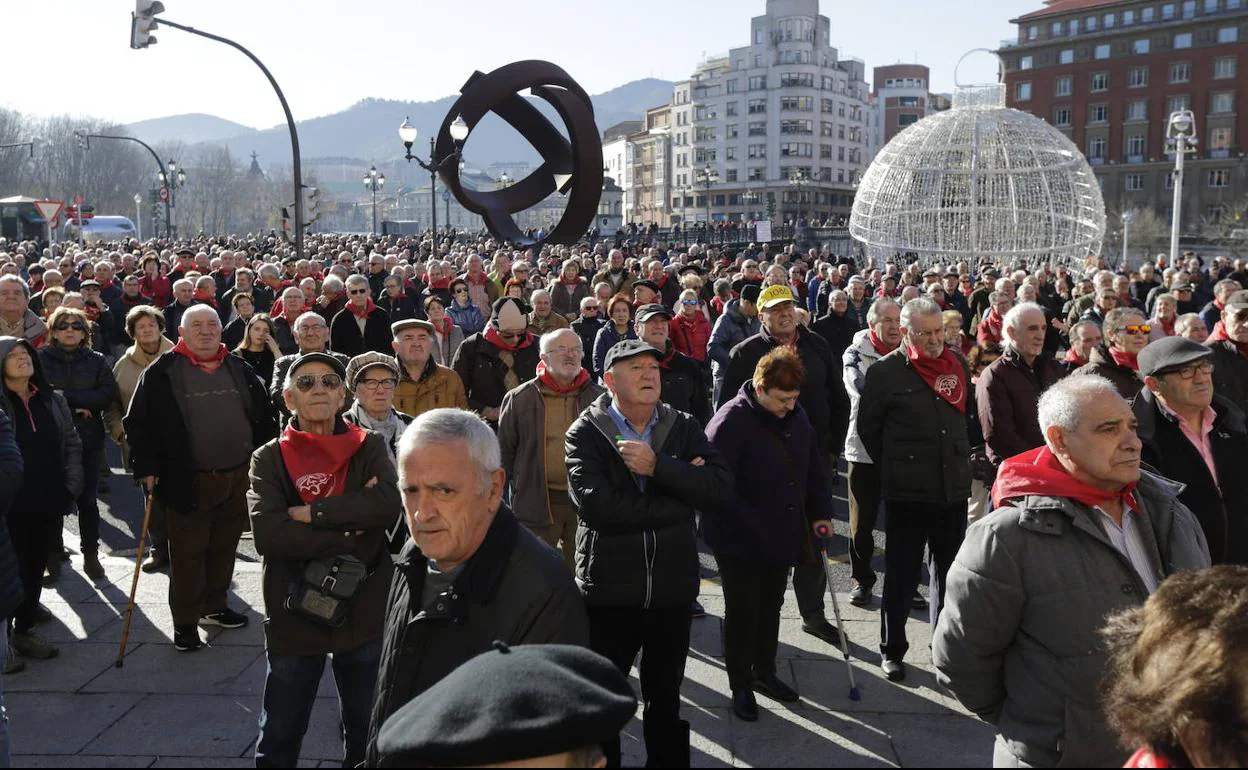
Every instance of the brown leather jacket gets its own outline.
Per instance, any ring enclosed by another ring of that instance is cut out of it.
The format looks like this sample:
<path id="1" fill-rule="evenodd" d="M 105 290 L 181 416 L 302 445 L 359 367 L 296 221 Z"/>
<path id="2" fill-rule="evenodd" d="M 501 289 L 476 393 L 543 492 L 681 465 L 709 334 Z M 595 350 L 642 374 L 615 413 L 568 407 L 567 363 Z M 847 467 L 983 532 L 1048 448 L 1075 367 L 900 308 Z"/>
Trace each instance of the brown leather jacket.
<path id="1" fill-rule="evenodd" d="M 400 361 L 400 381 L 396 388 L 393 407 L 400 412 L 416 417 L 425 412 L 438 408 L 452 408 L 469 409 L 462 381 L 457 373 L 451 369 L 436 363 L 431 356 L 418 379 L 412 377 Z"/>

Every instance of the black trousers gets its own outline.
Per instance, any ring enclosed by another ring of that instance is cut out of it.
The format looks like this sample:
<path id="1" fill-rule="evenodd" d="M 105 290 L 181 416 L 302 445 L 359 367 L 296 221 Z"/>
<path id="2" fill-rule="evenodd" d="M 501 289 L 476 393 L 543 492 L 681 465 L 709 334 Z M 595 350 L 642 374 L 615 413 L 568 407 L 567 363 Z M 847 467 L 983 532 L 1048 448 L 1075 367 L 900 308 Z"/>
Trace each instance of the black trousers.
<path id="1" fill-rule="evenodd" d="M 22 603 L 18 605 L 13 615 L 14 628 L 17 633 L 29 632 L 34 624 L 43 585 L 42 580 L 50 549 L 61 529 L 61 514 L 21 512 L 10 512 L 6 518 L 10 539 L 17 558 L 19 574 L 24 596 Z"/>
<path id="2" fill-rule="evenodd" d="M 730 686 L 733 691 L 749 690 L 755 677 L 774 675 L 781 612 L 788 575 L 788 568 L 716 554 L 725 602 L 724 635 L 725 657 Z"/>
<path id="3" fill-rule="evenodd" d="M 910 502 L 886 502 L 886 519 L 885 571 L 881 618 L 881 650 L 885 656 L 898 660 L 903 658 L 909 647 L 905 633 L 905 624 L 909 614 L 911 598 L 917 588 L 921 572 L 921 561 L 925 544 L 930 552 L 929 572 L 930 576 L 929 617 L 933 627 L 943 607 L 947 574 L 961 544 L 966 530 L 967 505 L 965 499 L 956 503 L 944 505 Z"/>
<path id="4" fill-rule="evenodd" d="M 872 567 L 874 548 L 873 531 L 876 525 L 880 503 L 880 472 L 874 463 L 862 463 L 848 462 L 848 502 L 851 538 L 850 555 L 852 577 L 860 585 L 868 590 L 876 583 L 876 575 Z"/>
<path id="5" fill-rule="evenodd" d="M 591 649 L 609 659 L 627 676 L 634 660 L 640 651 L 639 671 L 643 705 L 643 718 L 648 767 L 689 767 L 689 727 L 680 718 L 680 692 L 683 681 L 690 637 L 691 617 L 688 604 L 677 607 L 643 609 L 639 608 L 589 607 Z M 610 767 L 619 767 L 621 755 L 620 742 L 617 738 L 603 746 Z"/>
<path id="6" fill-rule="evenodd" d="M 826 620 L 824 609 L 824 598 L 827 585 L 825 567 L 817 561 L 810 564 L 801 564 L 793 567 L 792 581 L 799 612 L 804 622 L 811 625 L 818 624 Z"/>

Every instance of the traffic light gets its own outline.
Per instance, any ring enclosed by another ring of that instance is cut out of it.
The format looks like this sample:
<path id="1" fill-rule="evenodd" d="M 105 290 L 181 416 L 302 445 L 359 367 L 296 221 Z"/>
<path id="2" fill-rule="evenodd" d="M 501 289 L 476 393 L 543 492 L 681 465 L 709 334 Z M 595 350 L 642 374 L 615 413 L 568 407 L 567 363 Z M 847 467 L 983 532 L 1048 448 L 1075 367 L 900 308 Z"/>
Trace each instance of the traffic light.
<path id="1" fill-rule="evenodd" d="M 318 203 L 319 195 L 319 189 L 316 187 L 304 186 L 302 190 L 303 196 L 303 205 L 304 223 L 305 227 L 315 222 L 319 216 Z"/>
<path id="2" fill-rule="evenodd" d="M 156 38 L 151 34 L 157 27 L 156 15 L 164 12 L 165 8 L 159 0 L 136 0 L 136 9 L 132 16 L 132 27 L 130 48 L 135 49 L 141 49 L 157 42 Z"/>
<path id="3" fill-rule="evenodd" d="M 78 149 L 81 151 L 86 151 L 89 147 L 89 142 L 87 137 L 84 133 L 78 132 L 74 133 Z"/>

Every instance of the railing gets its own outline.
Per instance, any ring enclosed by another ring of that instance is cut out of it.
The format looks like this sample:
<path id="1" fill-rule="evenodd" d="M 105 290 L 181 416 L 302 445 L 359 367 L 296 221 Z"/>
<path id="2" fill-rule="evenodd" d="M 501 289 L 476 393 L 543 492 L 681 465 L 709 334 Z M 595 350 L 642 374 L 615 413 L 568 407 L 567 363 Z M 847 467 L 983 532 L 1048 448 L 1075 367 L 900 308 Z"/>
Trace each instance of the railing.
<path id="1" fill-rule="evenodd" d="M 644 227 L 637 227 L 635 231 L 625 226 L 620 237 L 624 240 L 655 243 L 659 242 L 686 247 L 696 244 L 704 244 L 719 247 L 741 248 L 751 243 L 758 243 L 756 226 L 751 223 L 741 223 L 734 227 L 732 222 L 725 226 L 715 225 L 708 230 L 703 223 L 695 223 L 685 227 L 665 228 L 652 230 Z M 802 241 L 820 244 L 837 241 L 850 241 L 848 226 L 814 227 L 786 225 L 772 225 L 770 244 L 793 243 L 795 236 L 800 236 Z M 609 234 L 603 233 L 600 237 L 609 238 Z"/>

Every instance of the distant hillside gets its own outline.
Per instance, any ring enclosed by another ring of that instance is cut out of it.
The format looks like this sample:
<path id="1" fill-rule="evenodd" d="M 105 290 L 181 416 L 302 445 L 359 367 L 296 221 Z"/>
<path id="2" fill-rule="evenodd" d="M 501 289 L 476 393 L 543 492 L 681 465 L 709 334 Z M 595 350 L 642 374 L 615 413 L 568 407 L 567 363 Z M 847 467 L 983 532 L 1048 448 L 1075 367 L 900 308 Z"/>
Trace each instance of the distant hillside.
<path id="1" fill-rule="evenodd" d="M 406 116 L 420 132 L 414 150 L 423 156 L 428 152 L 428 138 L 435 132 L 456 97 L 450 96 L 429 103 L 367 98 L 341 112 L 299 122 L 299 140 L 304 158 L 345 157 L 383 161 L 401 156 L 403 149 L 396 130 Z M 289 157 L 289 137 L 285 126 L 258 131 L 208 115 L 183 115 L 131 124 L 128 128 L 138 137 L 147 141 L 180 140 L 189 144 L 208 142 L 227 145 L 236 158 L 245 158 L 253 151 L 269 160 Z M 592 97 L 599 132 L 621 121 L 641 118 L 645 109 L 669 102 L 673 83 L 651 78 L 629 83 Z M 484 121 L 473 134 L 466 150 L 472 164 L 484 166 L 497 162 L 529 162 L 537 159 L 536 153 L 510 128 L 497 119 Z M 552 110 L 539 100 L 538 107 L 560 125 Z"/>

